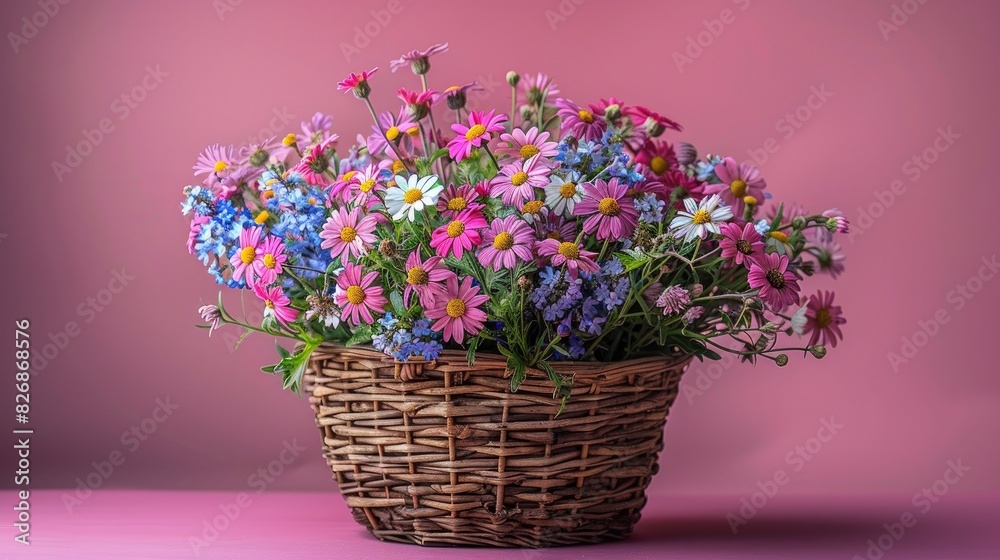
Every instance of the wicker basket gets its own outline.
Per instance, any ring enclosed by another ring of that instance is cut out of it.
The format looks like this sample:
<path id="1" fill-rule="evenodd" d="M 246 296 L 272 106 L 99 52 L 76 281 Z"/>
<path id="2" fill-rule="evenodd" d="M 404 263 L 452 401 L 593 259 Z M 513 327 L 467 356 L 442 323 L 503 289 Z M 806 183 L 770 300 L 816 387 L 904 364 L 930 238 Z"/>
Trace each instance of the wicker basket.
<path id="1" fill-rule="evenodd" d="M 574 374 L 573 394 L 560 415 L 550 382 L 538 371 L 512 393 L 503 356 L 479 353 L 474 367 L 469 366 L 464 353 L 445 351 L 436 363 L 417 364 L 416 379 L 400 380 L 400 365 L 374 349 L 325 345 L 315 352 L 306 383 L 323 437 L 324 455 L 355 518 L 381 540 L 441 546 L 547 547 L 621 539 L 630 534 L 646 501 L 645 490 L 656 471 L 667 412 L 677 395 L 679 381 L 690 361 L 689 357 L 641 359 L 615 363 L 567 363 L 558 371 Z"/>

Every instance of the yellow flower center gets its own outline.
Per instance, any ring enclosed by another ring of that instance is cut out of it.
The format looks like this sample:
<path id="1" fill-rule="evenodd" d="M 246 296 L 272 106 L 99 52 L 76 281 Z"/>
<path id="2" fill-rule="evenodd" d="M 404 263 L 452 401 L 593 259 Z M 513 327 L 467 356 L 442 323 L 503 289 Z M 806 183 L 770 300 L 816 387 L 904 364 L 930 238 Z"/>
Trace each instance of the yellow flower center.
<path id="1" fill-rule="evenodd" d="M 351 180 L 357 172 L 352 170 L 347 172 L 342 175 L 341 179 L 346 182 Z"/>
<path id="2" fill-rule="evenodd" d="M 225 162 L 220 160 L 215 163 L 214 168 L 214 172 L 216 173 L 220 173 L 226 169 L 228 168 L 228 164 Z"/>
<path id="3" fill-rule="evenodd" d="M 465 198 L 460 196 L 456 196 L 449 200 L 447 206 L 448 210 L 455 211 L 460 211 L 465 209 L 468 205 L 468 204 Z"/>
<path id="4" fill-rule="evenodd" d="M 377 182 L 373 179 L 370 178 L 360 183 L 359 188 L 361 191 L 366 193 L 370 192 L 376 183 Z"/>
<path id="5" fill-rule="evenodd" d="M 783 232 L 779 231 L 772 231 L 768 233 L 768 236 L 778 241 L 783 243 L 787 243 L 789 239 L 788 235 Z"/>
<path id="6" fill-rule="evenodd" d="M 546 236 L 546 238 L 551 239 L 557 240 L 558 241 L 562 241 L 562 236 L 560 232 L 558 231 L 550 231 Z"/>
<path id="7" fill-rule="evenodd" d="M 578 112 L 578 115 L 581 120 L 587 124 L 593 124 L 594 120 L 593 114 L 589 111 L 581 108 Z"/>
<path id="8" fill-rule="evenodd" d="M 522 214 L 535 214 L 539 212 L 543 206 L 543 202 L 539 200 L 535 200 L 525 203 L 522 207 Z"/>
<path id="9" fill-rule="evenodd" d="M 387 130 L 385 134 L 388 140 L 393 141 L 399 136 L 400 132 L 399 127 L 393 126 Z"/>
<path id="10" fill-rule="evenodd" d="M 754 206 L 758 204 L 758 201 L 756 197 L 750 196 L 748 195 L 743 197 L 743 202 L 749 206 Z"/>
<path id="11" fill-rule="evenodd" d="M 413 136 L 417 136 L 419 133 L 419 128 L 416 126 L 414 126 L 405 131 L 408 135 Z"/>
<path id="12" fill-rule="evenodd" d="M 428 283 L 429 279 L 429 274 L 421 267 L 416 266 L 409 269 L 407 276 L 408 283 L 412 285 L 424 285 Z"/>
<path id="13" fill-rule="evenodd" d="M 527 173 L 523 171 L 519 171 L 511 176 L 511 181 L 512 185 L 516 186 L 520 186 L 527 182 L 529 177 Z"/>
<path id="14" fill-rule="evenodd" d="M 296 135 L 293 133 L 288 133 L 282 140 L 282 144 L 287 147 L 289 147 L 296 144 Z"/>
<path id="15" fill-rule="evenodd" d="M 469 129 L 465 135 L 465 138 L 470 141 L 482 136 L 486 133 L 486 127 L 481 124 L 476 124 L 469 128 Z"/>
<path id="16" fill-rule="evenodd" d="M 243 263 L 248 265 L 252 263 L 256 256 L 256 249 L 250 246 L 246 246 L 241 250 L 240 255 L 240 259 Z"/>
<path id="17" fill-rule="evenodd" d="M 458 220 L 452 220 L 447 227 L 447 235 L 451 238 L 455 238 L 462 234 L 465 230 L 465 225 L 462 221 Z"/>
<path id="18" fill-rule="evenodd" d="M 571 260 L 576 260 L 579 256 L 579 248 L 575 243 L 571 242 L 562 242 L 559 247 L 558 253 Z"/>
<path id="19" fill-rule="evenodd" d="M 780 269 L 776 268 L 772 268 L 765 272 L 765 278 L 772 287 L 781 290 L 785 285 L 784 275 Z"/>
<path id="20" fill-rule="evenodd" d="M 613 217 L 619 215 L 621 211 L 620 205 L 615 198 L 607 197 L 599 201 L 598 208 L 599 212 L 604 215 Z"/>
<path id="21" fill-rule="evenodd" d="M 575 197 L 577 193 L 576 184 L 571 182 L 566 182 L 559 188 L 559 193 L 563 198 L 568 199 Z"/>
<path id="22" fill-rule="evenodd" d="M 394 160 L 391 165 L 391 170 L 393 174 L 398 174 L 405 170 L 405 165 L 399 160 Z"/>
<path id="23" fill-rule="evenodd" d="M 650 167 L 654 173 L 659 174 L 657 175 L 664 173 L 668 167 L 668 163 L 666 159 L 660 156 L 654 156 L 650 161 Z"/>
<path id="24" fill-rule="evenodd" d="M 276 258 L 273 254 L 268 253 L 264 255 L 263 259 L 263 263 L 266 268 L 270 269 L 274 269 L 277 263 Z"/>
<path id="25" fill-rule="evenodd" d="M 347 288 L 346 293 L 347 300 L 351 303 L 355 305 L 359 305 L 363 303 L 366 299 L 366 295 L 363 289 L 358 285 L 353 285 Z"/>
<path id="26" fill-rule="evenodd" d="M 833 321 L 833 318 L 830 312 L 827 308 L 822 308 L 817 311 L 815 317 L 816 325 L 821 329 L 828 327 Z"/>
<path id="27" fill-rule="evenodd" d="M 536 155 L 541 152 L 539 148 L 532 144 L 526 144 L 520 148 L 519 153 L 522 159 L 527 159 Z"/>
<path id="28" fill-rule="evenodd" d="M 497 234 L 494 239 L 493 244 L 494 248 L 502 251 L 509 250 L 513 246 L 514 242 L 514 237 L 508 232 L 504 231 Z"/>
<path id="29" fill-rule="evenodd" d="M 262 199 L 266 201 L 275 196 L 275 194 L 273 190 L 267 190 L 262 192 Z"/>
<path id="30" fill-rule="evenodd" d="M 266 307 L 270 309 L 274 309 L 275 305 L 273 301 L 269 299 L 266 299 L 265 302 L 264 301 Z"/>
<path id="31" fill-rule="evenodd" d="M 711 222 L 711 213 L 704 209 L 699 209 L 693 214 L 692 221 L 694 224 L 701 225 L 706 224 Z"/>
<path id="32" fill-rule="evenodd" d="M 344 226 L 341 231 L 339 236 L 341 240 L 345 243 L 350 243 L 354 241 L 357 236 L 357 232 L 356 229 L 350 226 Z"/>
<path id="33" fill-rule="evenodd" d="M 254 219 L 255 223 L 260 224 L 264 224 L 269 218 L 269 213 L 266 211 L 261 211 Z"/>
<path id="34" fill-rule="evenodd" d="M 423 198 L 423 193 L 420 189 L 416 188 L 411 188 L 404 192 L 404 202 L 411 205 L 419 201 Z"/>
<path id="35" fill-rule="evenodd" d="M 307 200 L 308 204 L 313 205 L 317 202 L 315 197 L 309 197 Z"/>
<path id="36" fill-rule="evenodd" d="M 736 179 L 730 184 L 730 188 L 733 195 L 737 198 L 742 198 L 746 196 L 747 186 L 746 182 L 741 179 Z"/>
<path id="37" fill-rule="evenodd" d="M 446 306 L 446 311 L 449 316 L 453 318 L 459 318 L 465 315 L 466 309 L 466 303 L 461 299 L 456 298 L 449 301 Z"/>

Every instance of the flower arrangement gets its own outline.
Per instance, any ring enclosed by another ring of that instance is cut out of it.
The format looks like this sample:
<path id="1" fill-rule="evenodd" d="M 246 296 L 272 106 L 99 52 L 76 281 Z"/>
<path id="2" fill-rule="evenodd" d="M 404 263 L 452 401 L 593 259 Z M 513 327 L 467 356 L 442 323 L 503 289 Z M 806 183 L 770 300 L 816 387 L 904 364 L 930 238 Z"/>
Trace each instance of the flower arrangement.
<path id="1" fill-rule="evenodd" d="M 715 155 L 699 156 L 691 144 L 661 140 L 664 133 L 682 131 L 679 124 L 645 107 L 610 98 L 583 106 L 563 97 L 549 76 L 509 74 L 511 114 L 469 108 L 466 98 L 476 83 L 436 90 L 428 87 L 429 58 L 447 51 L 447 44 L 409 53 L 391 63 L 392 72 L 408 66 L 419 79 L 419 90 L 398 89 L 399 110 L 378 113 L 369 97 L 377 68 L 347 77 L 337 87 L 357 98 L 374 119 L 370 133 L 342 152 L 329 115 L 317 113 L 295 133 L 240 148 L 213 144 L 200 155 L 193 170 L 203 183 L 184 188 L 183 214 L 192 216 L 187 246 L 221 285 L 251 292 L 264 304 L 264 322 L 250 325 L 218 303 L 199 309 L 210 332 L 224 324 L 299 341 L 292 351 L 278 345 L 281 361 L 262 370 L 283 375 L 284 387 L 297 389 L 312 351 L 325 341 L 370 345 L 401 362 L 435 360 L 444 348 L 466 349 L 470 364 L 480 350 L 500 353 L 507 359 L 514 390 L 530 371 L 544 371 L 553 381 L 555 396 L 565 396 L 570 382 L 550 365 L 561 360 L 617 361 L 648 355 L 682 353 L 712 360 L 729 351 L 751 362 L 763 357 L 784 366 L 792 350 L 819 358 L 841 338 L 842 313 L 831 292 L 802 296 L 801 281 L 817 272 L 839 276 L 844 260 L 834 236 L 849 229 L 844 215 L 834 208 L 817 215 L 772 201 L 764 178 L 754 165 Z M 805 345 L 784 347 L 777 341 L 795 334 L 807 338 Z"/>

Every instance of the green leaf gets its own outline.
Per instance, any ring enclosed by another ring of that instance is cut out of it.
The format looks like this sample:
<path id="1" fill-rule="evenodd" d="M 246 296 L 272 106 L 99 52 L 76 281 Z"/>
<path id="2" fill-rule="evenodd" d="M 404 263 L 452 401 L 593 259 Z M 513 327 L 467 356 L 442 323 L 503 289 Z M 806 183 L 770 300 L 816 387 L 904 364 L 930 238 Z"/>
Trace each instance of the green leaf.
<path id="1" fill-rule="evenodd" d="M 275 344 L 276 350 L 282 359 L 288 358 L 290 356 L 290 352 L 280 345 L 276 339 Z"/>
<path id="2" fill-rule="evenodd" d="M 640 249 L 626 249 L 625 251 L 615 254 L 623 265 L 626 272 L 640 268 L 652 260 L 653 256 Z"/>
<path id="3" fill-rule="evenodd" d="M 777 230 L 780 226 L 783 215 L 784 203 L 780 203 L 774 219 L 772 221 L 770 228 L 772 230 Z"/>
<path id="4" fill-rule="evenodd" d="M 345 343 L 345 346 L 352 346 L 366 343 L 371 341 L 373 332 L 373 327 L 370 325 L 358 325 L 350 337 Z"/>
<path id="5" fill-rule="evenodd" d="M 449 151 L 448 148 L 440 148 L 432 152 L 430 156 L 429 161 L 433 163 L 433 162 L 442 157 L 448 155 Z"/>
<path id="6" fill-rule="evenodd" d="M 402 314 L 406 311 L 406 307 L 404 305 L 403 299 L 399 292 L 394 290 L 389 294 L 389 298 L 394 311 L 398 314 Z"/>

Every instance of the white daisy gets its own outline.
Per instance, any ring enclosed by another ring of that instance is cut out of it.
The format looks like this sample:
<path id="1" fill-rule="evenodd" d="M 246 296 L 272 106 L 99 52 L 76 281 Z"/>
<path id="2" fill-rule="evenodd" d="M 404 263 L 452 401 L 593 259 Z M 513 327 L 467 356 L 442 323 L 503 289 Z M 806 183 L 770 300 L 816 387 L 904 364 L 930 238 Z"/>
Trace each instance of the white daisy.
<path id="1" fill-rule="evenodd" d="M 674 231 L 674 237 L 684 237 L 684 241 L 688 242 L 697 237 L 704 239 L 708 233 L 720 234 L 720 230 L 718 224 L 734 217 L 731 208 L 723 203 L 718 195 L 714 194 L 698 203 L 692 198 L 685 198 L 683 202 L 686 210 L 680 210 L 670 223 L 670 229 Z"/>
<path id="2" fill-rule="evenodd" d="M 419 178 L 414 174 L 407 177 L 400 175 L 395 176 L 395 185 L 385 191 L 385 204 L 393 219 L 399 222 L 405 215 L 408 221 L 414 222 L 416 213 L 428 206 L 435 206 L 438 196 L 445 187 L 439 184 L 438 177 L 434 175 Z"/>
<path id="3" fill-rule="evenodd" d="M 583 189 L 576 183 L 552 174 L 552 181 L 548 186 L 544 187 L 545 197 L 545 203 L 558 215 L 571 216 L 575 205 L 583 199 Z"/>

